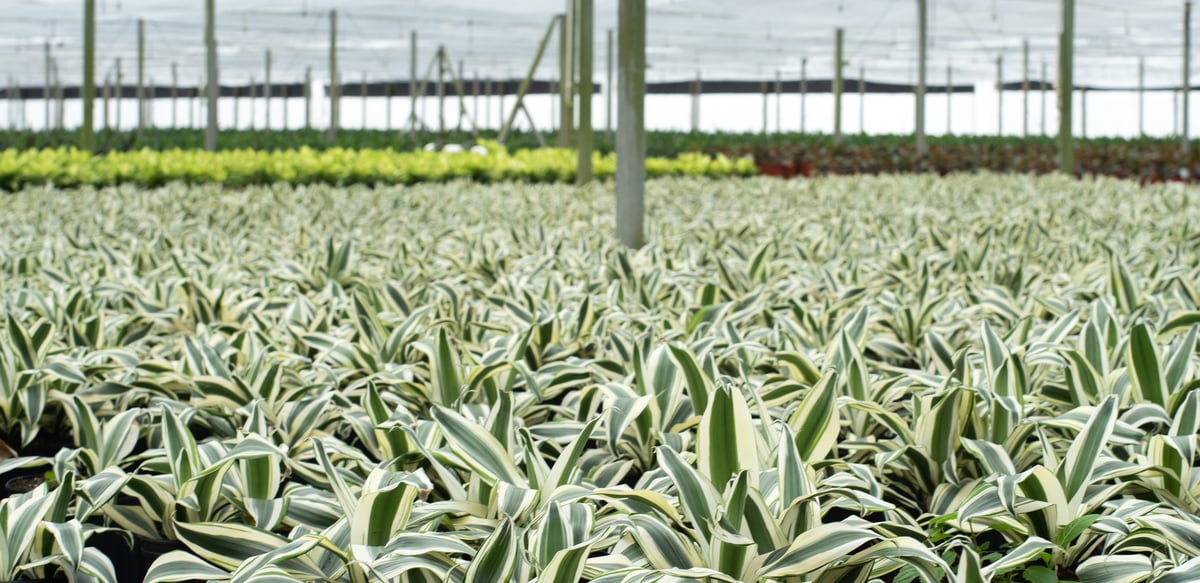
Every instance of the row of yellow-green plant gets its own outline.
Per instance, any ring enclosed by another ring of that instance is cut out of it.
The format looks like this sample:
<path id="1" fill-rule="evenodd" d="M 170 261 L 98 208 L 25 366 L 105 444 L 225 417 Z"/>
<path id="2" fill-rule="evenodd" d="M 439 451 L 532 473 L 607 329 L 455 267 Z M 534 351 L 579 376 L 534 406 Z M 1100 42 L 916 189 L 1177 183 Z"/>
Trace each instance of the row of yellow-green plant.
<path id="1" fill-rule="evenodd" d="M 113 152 L 99 156 L 71 148 L 0 152 L 0 188 L 14 191 L 29 186 L 51 185 L 66 187 L 130 184 L 151 187 L 177 181 L 191 184 L 220 183 L 232 186 L 275 184 L 410 184 L 468 179 L 487 183 L 509 181 L 549 183 L 575 180 L 577 155 L 572 151 L 557 149 L 506 151 L 503 147 L 493 144 L 468 150 L 452 152 L 332 149 L 320 151 L 307 148 L 282 151 L 237 150 L 216 152 L 186 150 Z M 649 158 L 645 166 L 649 177 L 677 176 L 710 177 L 745 176 L 756 174 L 752 161 L 692 153 L 672 158 Z M 617 164 L 614 154 L 594 156 L 595 175 L 601 179 L 613 176 Z"/>

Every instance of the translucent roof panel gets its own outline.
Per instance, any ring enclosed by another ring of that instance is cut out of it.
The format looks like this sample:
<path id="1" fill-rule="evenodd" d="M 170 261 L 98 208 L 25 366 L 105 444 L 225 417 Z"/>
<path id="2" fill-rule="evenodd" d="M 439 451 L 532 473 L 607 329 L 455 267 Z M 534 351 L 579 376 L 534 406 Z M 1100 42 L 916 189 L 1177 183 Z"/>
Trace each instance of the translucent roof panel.
<path id="1" fill-rule="evenodd" d="M 563 10 L 566 0 L 285 0 L 217 1 L 221 81 L 234 84 L 264 77 L 264 50 L 274 51 L 273 81 L 297 81 L 310 66 L 318 78 L 328 75 L 328 10 L 339 9 L 339 64 L 346 81 L 408 78 L 409 31 L 419 31 L 421 71 L 438 45 L 444 45 L 453 59 L 463 61 L 468 74 L 511 77 L 523 75 L 552 16 Z M 853 75 L 860 66 L 873 81 L 912 82 L 915 78 L 917 0 L 649 0 L 649 80 L 691 79 L 699 71 L 705 79 L 748 79 L 798 75 L 801 59 L 808 58 L 810 77 L 830 76 L 835 27 L 845 27 L 847 57 Z M 1022 43 L 1030 42 L 1032 77 L 1039 77 L 1043 62 L 1054 77 L 1060 3 L 1054 0 L 930 0 L 930 82 L 941 83 L 949 65 L 957 82 L 981 82 L 995 79 L 997 56 L 1003 56 L 1006 81 L 1021 79 Z M 1183 3 L 1179 0 L 1078 0 L 1076 78 L 1080 84 L 1135 86 L 1139 60 L 1144 58 L 1148 84 L 1179 85 L 1181 77 Z M 132 81 L 136 65 L 136 19 L 146 19 L 147 50 L 146 75 L 159 84 L 169 82 L 172 64 L 177 65 L 182 83 L 198 83 L 203 71 L 202 0 L 98 0 L 98 75 L 112 75 L 116 59 L 122 59 L 125 78 Z M 48 40 L 64 83 L 74 83 L 81 71 L 82 4 L 80 0 L 9 0 L 0 27 L 0 76 L 31 86 L 44 82 L 43 44 Z M 603 80 L 605 32 L 616 25 L 616 0 L 596 0 L 597 80 Z M 541 78 L 554 77 L 553 50 L 538 73 Z"/>

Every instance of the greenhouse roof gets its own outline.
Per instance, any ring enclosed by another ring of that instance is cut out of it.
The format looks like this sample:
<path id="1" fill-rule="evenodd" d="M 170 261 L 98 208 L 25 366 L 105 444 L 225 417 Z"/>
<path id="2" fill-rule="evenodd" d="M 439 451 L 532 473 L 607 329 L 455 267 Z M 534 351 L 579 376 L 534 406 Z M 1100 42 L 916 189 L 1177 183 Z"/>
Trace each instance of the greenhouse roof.
<path id="1" fill-rule="evenodd" d="M 445 45 L 452 59 L 463 61 L 468 74 L 511 77 L 523 75 L 553 14 L 563 9 L 564 0 L 359 0 L 217 1 L 221 81 L 237 83 L 263 77 L 264 50 L 273 50 L 273 81 L 297 81 L 310 66 L 319 79 L 328 70 L 328 10 L 339 9 L 339 65 L 346 81 L 408 78 L 409 31 L 418 30 L 421 71 L 437 45 Z M 835 27 L 845 27 L 849 77 L 864 67 L 867 77 L 879 82 L 910 83 L 916 79 L 916 0 L 756 0 L 739 4 L 721 0 L 649 0 L 649 81 L 690 79 L 699 72 L 704 78 L 732 80 L 798 76 L 802 58 L 807 58 L 810 78 L 829 78 Z M 997 56 L 1003 56 L 1006 81 L 1021 78 L 1022 43 L 1030 42 L 1032 76 L 1038 79 L 1043 62 L 1054 77 L 1060 2 L 1049 0 L 930 0 L 930 83 L 944 83 L 947 64 L 953 68 L 954 82 L 981 82 L 995 79 Z M 1147 83 L 1160 85 L 1181 83 L 1183 2 L 1176 0 L 1080 0 L 1077 4 L 1076 81 L 1093 86 L 1135 86 L 1139 60 L 1145 58 Z M 117 57 L 122 59 L 125 78 L 131 82 L 135 71 L 137 18 L 146 19 L 147 77 L 161 84 L 169 81 L 172 64 L 177 64 L 182 83 L 195 83 L 203 73 L 203 2 L 168 0 L 98 0 L 98 76 L 111 75 Z M 28 86 L 44 82 L 43 45 L 49 39 L 64 83 L 74 83 L 81 71 L 82 3 L 78 0 L 21 0 L 0 21 L 0 76 Z M 616 0 L 597 0 L 597 81 L 603 81 L 605 32 L 616 25 Z M 539 69 L 539 78 L 555 76 L 553 54 Z"/>

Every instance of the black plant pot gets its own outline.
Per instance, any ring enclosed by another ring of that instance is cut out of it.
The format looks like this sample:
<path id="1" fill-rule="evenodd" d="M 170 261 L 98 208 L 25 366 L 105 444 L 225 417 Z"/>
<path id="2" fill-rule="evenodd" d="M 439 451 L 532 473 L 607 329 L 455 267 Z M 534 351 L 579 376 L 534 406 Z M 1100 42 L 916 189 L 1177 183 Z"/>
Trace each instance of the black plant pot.
<path id="1" fill-rule="evenodd" d="M 85 543 L 87 547 L 94 548 L 109 559 L 113 566 L 117 580 L 122 582 L 129 581 L 143 581 L 145 573 L 142 567 L 141 560 L 127 537 L 127 533 L 116 531 L 103 531 L 92 534 Z"/>
<path id="2" fill-rule="evenodd" d="M 30 468 L 28 469 L 22 469 L 7 473 L 0 477 L 3 483 L 3 497 L 6 498 L 13 495 L 25 493 L 31 491 L 36 488 L 44 482 L 45 469 Z"/>
<path id="3" fill-rule="evenodd" d="M 134 552 L 138 560 L 138 572 L 134 573 L 135 577 L 128 580 L 135 581 L 143 581 L 149 569 L 158 558 L 169 552 L 177 550 L 186 550 L 186 546 L 177 541 L 161 539 L 148 539 L 140 537 L 134 537 Z"/>

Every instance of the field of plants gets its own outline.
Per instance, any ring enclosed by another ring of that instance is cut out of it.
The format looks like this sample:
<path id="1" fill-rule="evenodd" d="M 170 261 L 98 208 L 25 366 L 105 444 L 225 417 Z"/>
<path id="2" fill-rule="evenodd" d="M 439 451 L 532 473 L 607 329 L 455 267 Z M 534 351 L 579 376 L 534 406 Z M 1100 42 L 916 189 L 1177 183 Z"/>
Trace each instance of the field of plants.
<path id="1" fill-rule="evenodd" d="M 1200 381 L 1196 373 L 1200 310 L 1200 192 L 1177 184 L 1142 187 L 1127 181 L 987 175 L 833 178 L 803 181 L 666 178 L 648 183 L 649 246 L 629 252 L 611 236 L 612 187 L 456 182 L 405 187 L 329 186 L 28 188 L 4 195 L 0 224 L 0 467 L 8 494 L 0 503 L 0 579 L 67 577 L 74 581 L 384 581 L 547 582 L 724 581 L 1186 582 L 1200 580 Z"/>
<path id="2" fill-rule="evenodd" d="M 836 148 L 830 135 L 783 133 L 691 133 L 659 131 L 647 133 L 647 154 L 669 160 L 689 153 L 753 160 L 757 173 L 774 176 L 800 176 L 911 173 L 930 172 L 942 174 L 981 171 L 1045 174 L 1057 170 L 1057 146 L 1053 137 L 931 136 L 929 157 L 917 156 L 912 135 L 846 135 L 844 147 Z M 1192 148 L 1193 155 L 1184 154 L 1175 138 L 1150 138 L 1132 139 L 1101 138 L 1076 140 L 1076 174 L 1134 179 L 1146 183 L 1167 181 L 1200 182 L 1200 147 Z M 334 143 L 320 130 L 261 131 L 226 131 L 221 133 L 221 148 L 231 150 L 277 151 L 304 149 L 323 150 L 332 148 L 409 151 L 440 141 L 436 134 L 343 129 Z M 97 136 L 99 153 L 141 150 L 202 150 L 203 134 L 195 130 L 147 129 L 139 139 L 136 132 L 101 131 Z M 50 132 L 0 131 L 0 149 L 34 150 L 67 148 L 78 144 L 77 132 L 60 130 Z M 506 143 L 513 152 L 540 147 L 533 134 L 517 132 Z M 596 132 L 596 150 L 606 156 L 612 152 L 612 142 L 605 132 Z M 452 134 L 448 139 L 452 142 L 471 141 L 470 136 Z M 497 138 L 495 132 L 485 131 L 480 136 L 485 140 Z M 543 140 L 553 145 L 557 137 L 548 134 Z"/>

